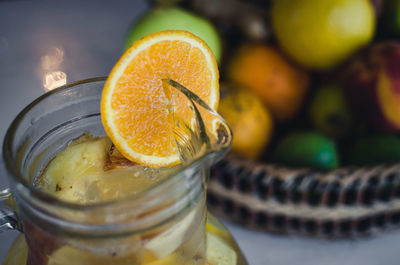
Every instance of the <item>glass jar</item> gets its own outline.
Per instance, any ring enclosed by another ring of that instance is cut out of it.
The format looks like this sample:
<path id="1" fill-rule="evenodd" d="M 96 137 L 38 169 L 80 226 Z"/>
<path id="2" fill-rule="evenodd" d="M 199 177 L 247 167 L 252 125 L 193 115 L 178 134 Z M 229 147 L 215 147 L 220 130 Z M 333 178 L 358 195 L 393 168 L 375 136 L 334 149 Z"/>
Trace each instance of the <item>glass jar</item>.
<path id="1" fill-rule="evenodd" d="M 5 138 L 3 153 L 9 177 L 12 200 L 8 190 L 2 192 L 0 198 L 8 198 L 8 203 L 1 205 L 3 216 L 0 224 L 3 230 L 16 229 L 23 231 L 24 238 L 17 239 L 4 264 L 18 264 L 25 259 L 24 250 L 27 254 L 27 264 L 32 265 L 57 264 L 190 264 L 210 264 L 207 260 L 207 241 L 206 224 L 207 220 L 206 199 L 206 188 L 209 171 L 209 165 L 222 156 L 231 144 L 220 140 L 212 141 L 215 146 L 210 151 L 185 166 L 177 173 L 149 189 L 138 194 L 114 201 L 102 202 L 85 205 L 62 201 L 36 188 L 32 184 L 52 158 L 62 150 L 74 139 L 88 131 L 95 136 L 105 136 L 101 122 L 99 109 L 102 89 L 106 78 L 95 78 L 70 84 L 47 93 L 33 102 L 22 111 L 11 125 Z M 237 264 L 246 264 L 234 240 L 219 238 L 236 251 Z M 220 231 L 226 233 L 218 224 L 208 224 Z"/>

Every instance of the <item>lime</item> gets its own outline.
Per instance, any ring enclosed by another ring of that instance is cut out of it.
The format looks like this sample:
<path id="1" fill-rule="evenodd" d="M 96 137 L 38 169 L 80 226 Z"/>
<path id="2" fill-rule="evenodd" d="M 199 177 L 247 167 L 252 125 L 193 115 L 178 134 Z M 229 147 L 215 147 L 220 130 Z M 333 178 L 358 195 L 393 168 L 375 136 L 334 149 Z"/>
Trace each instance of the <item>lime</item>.
<path id="1" fill-rule="evenodd" d="M 283 49 L 294 59 L 298 62 L 307 67 L 321 70 L 330 68 L 337 65 L 346 59 L 355 51 L 370 41 L 374 33 L 375 25 L 375 14 L 372 6 L 369 0 L 303 0 L 299 1 L 287 0 L 273 1 L 272 14 L 272 25 L 277 38 Z"/>
<path id="2" fill-rule="evenodd" d="M 319 87 L 312 101 L 310 109 L 310 115 L 314 126 L 321 132 L 332 137 L 340 137 L 345 135 L 350 132 L 353 121 L 350 109 L 347 102 L 343 87 L 339 84 L 329 83 Z"/>
<path id="3" fill-rule="evenodd" d="M 336 149 L 333 141 L 326 137 L 320 134 L 312 132 L 294 132 L 283 138 L 278 144 L 273 155 L 273 159 L 277 162 L 285 165 L 297 167 L 307 167 L 323 169 L 332 169 L 338 167 L 338 158 Z"/>
<path id="4" fill-rule="evenodd" d="M 186 30 L 203 39 L 212 50 L 218 63 L 221 56 L 221 41 L 218 33 L 214 26 L 210 22 L 203 18 L 187 11 L 176 7 L 169 7 L 167 8 L 160 8 L 152 10 L 147 13 L 142 17 L 130 28 L 125 41 L 124 49 L 126 49 L 135 41 L 151 33 L 152 33 L 164 30 Z"/>

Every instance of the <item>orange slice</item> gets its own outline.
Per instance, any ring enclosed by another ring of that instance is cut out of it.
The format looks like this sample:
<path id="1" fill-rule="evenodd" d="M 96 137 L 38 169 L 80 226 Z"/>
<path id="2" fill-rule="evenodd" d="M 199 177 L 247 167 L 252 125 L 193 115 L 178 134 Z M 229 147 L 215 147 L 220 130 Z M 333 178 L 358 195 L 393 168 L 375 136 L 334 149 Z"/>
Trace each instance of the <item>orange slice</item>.
<path id="1" fill-rule="evenodd" d="M 172 132 L 171 123 L 168 117 L 167 105 L 170 104 L 164 92 L 162 79 L 168 78 L 176 81 L 186 87 L 215 109 L 217 108 L 219 99 L 219 74 L 216 61 L 212 52 L 203 40 L 186 31 L 175 30 L 177 31 L 163 31 L 149 35 L 135 42 L 122 56 L 112 70 L 107 80 L 103 91 L 101 103 L 101 117 L 105 131 L 122 154 L 130 160 L 143 165 L 156 167 L 171 166 L 179 163 L 179 153 Z M 188 116 L 187 102 L 181 95 L 176 97 L 173 103 L 175 113 L 180 113 L 182 117 Z"/>

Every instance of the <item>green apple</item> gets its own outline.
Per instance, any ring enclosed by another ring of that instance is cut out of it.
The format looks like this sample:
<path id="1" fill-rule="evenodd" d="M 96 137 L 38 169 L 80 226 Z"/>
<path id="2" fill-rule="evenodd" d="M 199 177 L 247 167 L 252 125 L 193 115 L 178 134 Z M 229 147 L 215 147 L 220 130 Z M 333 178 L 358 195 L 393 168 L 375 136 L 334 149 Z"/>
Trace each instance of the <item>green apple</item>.
<path id="1" fill-rule="evenodd" d="M 311 120 L 314 126 L 321 132 L 328 136 L 336 138 L 343 137 L 349 133 L 354 122 L 352 116 L 342 85 L 334 83 L 327 83 L 320 86 L 316 92 L 314 97 L 311 102 L 310 111 Z"/>
<path id="2" fill-rule="evenodd" d="M 128 48 L 132 43 L 148 34 L 164 30 L 185 30 L 190 32 L 201 38 L 206 42 L 213 52 L 218 63 L 221 56 L 221 41 L 218 33 L 214 26 L 210 22 L 205 19 L 180 8 L 172 7 L 167 8 L 162 8 L 151 10 L 138 20 L 130 29 L 125 40 L 124 49 Z"/>

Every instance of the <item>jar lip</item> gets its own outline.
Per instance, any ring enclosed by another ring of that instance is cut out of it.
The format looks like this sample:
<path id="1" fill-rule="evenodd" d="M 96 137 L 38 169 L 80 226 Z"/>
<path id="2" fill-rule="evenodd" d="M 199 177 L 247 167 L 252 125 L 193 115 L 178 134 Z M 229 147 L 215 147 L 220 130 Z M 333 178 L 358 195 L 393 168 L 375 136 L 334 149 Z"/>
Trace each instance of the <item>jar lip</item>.
<path id="1" fill-rule="evenodd" d="M 21 188 L 28 192 L 27 194 L 43 203 L 62 208 L 72 210 L 84 211 L 89 210 L 94 210 L 106 207 L 114 206 L 128 202 L 144 196 L 149 196 L 163 186 L 178 179 L 183 177 L 183 172 L 191 170 L 196 170 L 215 157 L 220 157 L 219 153 L 212 152 L 204 154 L 197 159 L 184 166 L 181 172 L 170 177 L 164 179 L 150 188 L 139 193 L 130 195 L 117 200 L 113 200 L 88 204 L 80 204 L 61 200 L 54 196 L 36 188 L 24 178 L 19 170 L 13 155 L 12 146 L 15 133 L 26 114 L 33 108 L 41 102 L 51 96 L 62 91 L 75 88 L 79 85 L 101 81 L 105 81 L 108 77 L 96 77 L 73 82 L 57 88 L 44 94 L 33 101 L 20 112 L 13 121 L 7 131 L 3 144 L 3 158 L 5 162 L 6 168 L 11 174 L 13 179 L 17 184 Z"/>

